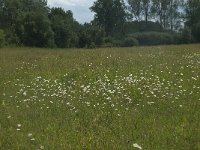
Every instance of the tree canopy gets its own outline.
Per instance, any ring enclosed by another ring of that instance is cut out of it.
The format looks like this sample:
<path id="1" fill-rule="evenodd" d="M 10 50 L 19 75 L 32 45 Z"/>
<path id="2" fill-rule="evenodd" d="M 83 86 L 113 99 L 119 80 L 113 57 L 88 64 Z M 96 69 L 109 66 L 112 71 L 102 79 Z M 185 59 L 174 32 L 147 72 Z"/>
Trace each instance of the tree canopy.
<path id="1" fill-rule="evenodd" d="M 113 35 L 115 31 L 120 29 L 120 32 L 122 32 L 124 22 L 126 21 L 126 15 L 125 4 L 123 0 L 97 0 L 94 4 L 90 9 L 95 13 L 94 21 L 93 22 L 98 25 L 104 29 L 107 35 Z"/>
<path id="2" fill-rule="evenodd" d="M 17 46 L 44 47 L 57 47 L 61 48 L 80 47 L 87 47 L 118 46 L 129 45 L 135 45 L 135 43 L 143 44 L 145 43 L 140 39 L 148 39 L 150 34 L 157 39 L 162 38 L 166 41 L 166 34 L 177 43 L 181 43 L 200 42 L 200 0 L 188 0 L 184 1 L 178 0 L 96 0 L 90 8 L 90 9 L 94 14 L 94 19 L 89 23 L 81 24 L 74 19 L 72 11 L 61 8 L 49 8 L 46 0 L 0 0 L 0 47 L 8 45 Z M 152 32 L 146 34 L 142 32 Z"/>

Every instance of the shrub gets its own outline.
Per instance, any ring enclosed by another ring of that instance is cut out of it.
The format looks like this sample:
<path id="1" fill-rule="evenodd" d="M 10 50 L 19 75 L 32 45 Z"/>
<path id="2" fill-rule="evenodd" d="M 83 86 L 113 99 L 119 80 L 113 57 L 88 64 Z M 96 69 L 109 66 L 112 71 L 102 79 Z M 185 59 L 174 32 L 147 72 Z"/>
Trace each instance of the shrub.
<path id="1" fill-rule="evenodd" d="M 5 37 L 6 41 L 6 44 L 12 47 L 21 46 L 22 46 L 22 45 L 20 38 L 16 35 L 17 34 L 13 32 L 15 31 L 9 30 L 11 31 L 7 30 L 6 33 Z"/>
<path id="2" fill-rule="evenodd" d="M 104 43 L 113 43 L 114 38 L 113 40 L 113 38 L 109 36 L 110 37 L 105 37 L 104 39 Z"/>
<path id="3" fill-rule="evenodd" d="M 126 22 L 125 25 L 125 33 L 127 34 L 139 32 L 150 32 L 148 31 L 161 32 L 163 30 L 161 25 L 157 22 L 148 21 L 147 25 L 145 21 L 132 21 L 130 22 Z"/>
<path id="4" fill-rule="evenodd" d="M 192 36 L 191 29 L 187 27 L 186 28 L 182 30 L 181 35 L 181 43 L 191 43 L 192 41 Z"/>
<path id="5" fill-rule="evenodd" d="M 120 47 L 121 45 L 121 40 L 112 38 L 113 37 L 108 37 L 104 38 L 104 45 L 103 43 L 102 47 Z"/>
<path id="6" fill-rule="evenodd" d="M 142 33 L 137 33 L 132 35 L 131 37 L 132 37 L 138 40 L 140 45 L 155 45 L 170 44 L 175 44 L 176 42 L 174 41 L 174 37 L 172 33 L 158 32 L 144 32 Z"/>
<path id="7" fill-rule="evenodd" d="M 112 42 L 115 47 L 121 47 L 123 42 L 121 39 L 114 39 L 116 40 L 112 40 L 114 41 Z"/>
<path id="8" fill-rule="evenodd" d="M 5 36 L 4 31 L 0 29 L 0 48 L 4 46 L 5 44 Z"/>
<path id="9" fill-rule="evenodd" d="M 197 42 L 200 42 L 200 22 L 197 23 L 192 26 L 192 33 L 194 37 Z"/>
<path id="10" fill-rule="evenodd" d="M 126 37 L 128 38 L 125 38 L 122 44 L 123 47 L 127 47 L 138 46 L 139 44 L 138 40 L 135 40 L 137 39 L 130 37 Z"/>
<path id="11" fill-rule="evenodd" d="M 112 43 L 108 42 L 110 43 L 105 43 L 101 46 L 104 48 L 110 48 L 114 47 L 113 43 Z"/>
<path id="12" fill-rule="evenodd" d="M 96 46 L 94 42 L 92 42 L 89 46 L 89 47 L 87 48 L 92 49 L 96 48 Z"/>

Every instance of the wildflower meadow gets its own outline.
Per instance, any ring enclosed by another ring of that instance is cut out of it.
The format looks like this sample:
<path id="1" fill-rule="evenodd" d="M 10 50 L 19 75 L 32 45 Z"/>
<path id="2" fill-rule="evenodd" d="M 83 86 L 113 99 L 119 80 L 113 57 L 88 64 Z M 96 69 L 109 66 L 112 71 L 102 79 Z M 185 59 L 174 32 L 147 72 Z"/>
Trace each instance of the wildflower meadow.
<path id="1" fill-rule="evenodd" d="M 0 150 L 67 150 L 71 149 L 90 150 L 137 150 L 141 149 L 148 150 L 200 150 L 200 44 L 193 45 L 167 46 L 123 48 L 82 49 L 48 49 L 26 48 L 8 48 L 0 49 Z"/>

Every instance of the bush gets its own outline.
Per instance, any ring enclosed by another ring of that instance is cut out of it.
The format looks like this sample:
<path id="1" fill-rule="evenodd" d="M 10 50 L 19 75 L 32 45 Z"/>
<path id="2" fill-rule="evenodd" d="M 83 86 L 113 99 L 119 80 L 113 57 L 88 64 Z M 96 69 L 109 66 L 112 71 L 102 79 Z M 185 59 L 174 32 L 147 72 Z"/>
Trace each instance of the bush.
<path id="1" fill-rule="evenodd" d="M 112 40 L 114 41 L 112 42 L 115 47 L 121 47 L 123 42 L 121 39 L 114 39 L 116 40 Z"/>
<path id="2" fill-rule="evenodd" d="M 0 29 L 0 48 L 2 48 L 5 44 L 5 36 L 4 31 Z"/>
<path id="3" fill-rule="evenodd" d="M 197 42 L 200 42 L 200 22 L 197 23 L 192 26 L 192 34 Z"/>
<path id="4" fill-rule="evenodd" d="M 158 32 L 145 32 L 141 33 L 137 33 L 132 35 L 131 37 L 132 37 L 138 40 L 140 45 L 157 45 L 170 44 L 174 44 L 177 42 L 175 41 L 174 40 L 174 35 L 172 33 Z"/>
<path id="5" fill-rule="evenodd" d="M 152 31 L 157 32 L 161 32 L 163 30 L 161 25 L 157 22 L 148 21 L 147 25 L 145 21 L 132 21 L 130 22 L 126 22 L 125 25 L 125 33 L 127 34 L 139 32 L 148 32 Z"/>
<path id="6" fill-rule="evenodd" d="M 128 38 L 125 38 L 122 44 L 122 47 L 127 47 L 138 46 L 139 44 L 138 40 L 135 40 L 137 39 L 130 37 L 126 37 Z"/>
<path id="7" fill-rule="evenodd" d="M 113 43 L 112 43 L 108 42 L 110 43 L 105 43 L 100 47 L 106 48 L 110 48 L 114 47 Z"/>
<path id="8" fill-rule="evenodd" d="M 109 36 L 110 37 L 105 37 L 104 39 L 104 43 L 113 43 L 114 39 L 113 38 Z"/>
<path id="9" fill-rule="evenodd" d="M 96 46 L 94 42 L 92 42 L 89 46 L 89 47 L 87 48 L 92 49 L 96 48 Z"/>
<path id="10" fill-rule="evenodd" d="M 7 30 L 5 33 L 6 46 L 7 45 L 9 45 L 9 47 L 17 47 L 15 46 L 19 47 L 17 46 L 22 46 L 21 40 L 20 39 L 17 35 L 13 30 Z"/>
<path id="11" fill-rule="evenodd" d="M 102 47 L 120 47 L 122 44 L 121 40 L 110 37 L 106 37 L 105 39 L 104 37 L 104 45 L 103 43 Z"/>
<path id="12" fill-rule="evenodd" d="M 191 29 L 187 27 L 186 28 L 182 30 L 181 35 L 181 43 L 187 43 L 187 44 L 192 42 L 192 36 Z"/>

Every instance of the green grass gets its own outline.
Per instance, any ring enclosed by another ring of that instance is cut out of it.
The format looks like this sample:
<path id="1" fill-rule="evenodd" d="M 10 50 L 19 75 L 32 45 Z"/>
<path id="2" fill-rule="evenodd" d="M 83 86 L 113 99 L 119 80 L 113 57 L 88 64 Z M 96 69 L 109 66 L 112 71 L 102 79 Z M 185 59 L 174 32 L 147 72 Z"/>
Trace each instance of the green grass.
<path id="1" fill-rule="evenodd" d="M 85 149 L 89 150 L 98 149 L 102 150 L 119 149 L 119 150 L 138 149 L 135 145 L 137 144 L 145 150 L 200 150 L 200 45 L 183 45 L 179 46 L 144 47 L 126 48 L 102 49 L 93 50 L 73 49 L 68 50 L 60 49 L 35 49 L 29 48 L 7 49 L 0 49 L 0 149 L 5 150 L 30 150 L 43 149 L 52 150 Z"/>

